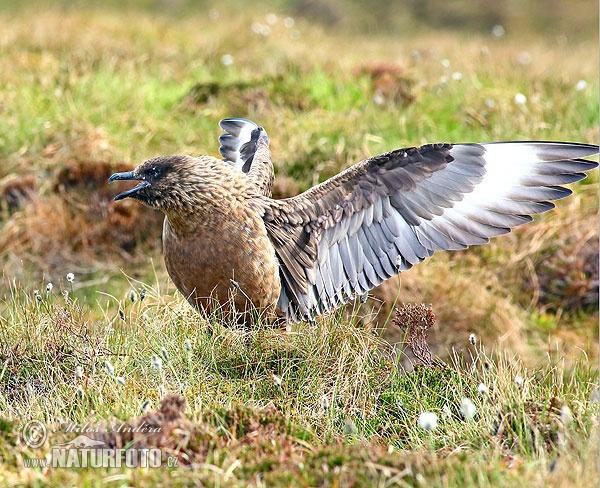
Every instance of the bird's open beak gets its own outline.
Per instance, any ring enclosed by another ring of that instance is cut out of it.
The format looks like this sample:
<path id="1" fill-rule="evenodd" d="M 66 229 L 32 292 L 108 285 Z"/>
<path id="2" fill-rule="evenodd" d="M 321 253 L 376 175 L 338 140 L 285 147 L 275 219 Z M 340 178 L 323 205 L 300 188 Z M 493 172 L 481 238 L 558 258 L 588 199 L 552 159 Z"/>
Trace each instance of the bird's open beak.
<path id="1" fill-rule="evenodd" d="M 108 181 L 109 183 L 118 180 L 129 180 L 140 181 L 140 183 L 134 187 L 121 193 L 114 197 L 114 201 L 117 201 L 133 195 L 137 193 L 141 189 L 149 186 L 151 184 L 145 180 L 141 180 L 140 178 L 135 176 L 133 171 L 126 172 L 116 173 L 111 176 Z"/>

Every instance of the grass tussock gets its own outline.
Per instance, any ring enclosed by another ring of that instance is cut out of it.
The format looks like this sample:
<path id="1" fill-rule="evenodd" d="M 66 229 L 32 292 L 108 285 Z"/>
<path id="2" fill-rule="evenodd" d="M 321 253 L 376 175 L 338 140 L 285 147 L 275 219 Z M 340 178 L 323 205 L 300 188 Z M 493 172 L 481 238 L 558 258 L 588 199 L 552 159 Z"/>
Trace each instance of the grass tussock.
<path id="1" fill-rule="evenodd" d="M 303 324 L 289 332 L 262 325 L 250 331 L 194 314 L 182 299 L 165 297 L 148 288 L 142 301 L 137 292 L 121 300 L 112 298 L 105 304 L 103 320 L 92 319 L 89 307 L 66 287 L 66 297 L 57 290 L 36 294 L 15 288 L 8 321 L 3 319 L 0 349 L 4 387 L 0 395 L 6 422 L 0 446 L 5 460 L 4 480 L 56 483 L 60 480 L 93 480 L 95 471 L 71 472 L 59 469 L 42 472 L 23 468 L 22 457 L 43 457 L 53 446 L 74 436 L 61 430 L 61 425 L 72 423 L 93 427 L 91 436 L 113 447 L 135 446 L 163 448 L 163 455 L 177 456 L 185 470 L 170 474 L 185 480 L 242 485 L 259 481 L 297 485 L 340 482 L 365 484 L 390 482 L 393 478 L 411 484 L 421 478 L 481 479 L 484 486 L 524 476 L 532 484 L 554 479 L 589 480 L 598 473 L 580 470 L 578 461 L 595 457 L 597 427 L 596 370 L 581 359 L 575 374 L 565 369 L 564 362 L 552 357 L 532 371 L 518 359 L 487 350 L 476 338 L 463 337 L 463 352 L 455 352 L 447 364 L 437 361 L 434 366 L 415 365 L 410 373 L 400 367 L 400 354 L 370 330 L 334 317 L 315 325 Z M 30 419 L 42 419 L 56 430 L 37 452 L 19 442 L 18 425 Z M 425 411 L 435 412 L 440 423 L 431 433 L 419 427 L 418 416 Z M 128 430 L 141 425 L 155 426 L 157 434 L 136 435 Z M 412 316 L 431 313 L 431 309 L 411 307 Z M 462 405 L 467 397 L 475 410 L 467 415 Z M 165 482 L 145 472 L 145 482 Z M 116 432 L 108 427 L 117 424 L 127 427 Z"/>

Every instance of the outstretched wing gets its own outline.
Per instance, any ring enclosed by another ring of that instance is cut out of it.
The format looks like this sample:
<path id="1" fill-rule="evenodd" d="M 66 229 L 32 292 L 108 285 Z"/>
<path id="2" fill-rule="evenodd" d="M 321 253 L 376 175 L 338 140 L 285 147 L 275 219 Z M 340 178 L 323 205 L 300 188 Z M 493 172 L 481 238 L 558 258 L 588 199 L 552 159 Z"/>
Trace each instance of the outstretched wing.
<path id="1" fill-rule="evenodd" d="M 265 129 L 251 121 L 243 118 L 228 118 L 220 121 L 219 125 L 226 133 L 219 136 L 219 152 L 227 163 L 246 174 L 255 182 L 260 194 L 270 197 L 274 176 L 274 172 L 269 149 L 269 139 Z"/>
<path id="2" fill-rule="evenodd" d="M 363 294 L 399 272 L 408 269 L 439 250 L 463 249 L 471 245 L 488 243 L 489 238 L 507 233 L 514 227 L 533 220 L 531 216 L 555 207 L 550 201 L 570 195 L 571 190 L 559 186 L 583 179 L 586 171 L 597 167 L 597 163 L 582 159 L 598 153 L 598 146 L 555 142 L 508 142 L 484 144 L 437 144 L 397 150 L 367 159 L 298 196 L 285 200 L 271 202 L 263 218 L 281 264 L 282 289 L 278 306 L 292 319 L 312 318 L 336 308 L 358 294 Z"/>

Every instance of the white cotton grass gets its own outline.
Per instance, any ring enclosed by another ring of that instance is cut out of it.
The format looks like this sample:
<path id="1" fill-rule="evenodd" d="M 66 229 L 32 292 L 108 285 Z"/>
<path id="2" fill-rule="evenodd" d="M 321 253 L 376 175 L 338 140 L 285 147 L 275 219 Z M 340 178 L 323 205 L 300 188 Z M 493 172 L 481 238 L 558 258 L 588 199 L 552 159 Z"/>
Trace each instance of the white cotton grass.
<path id="1" fill-rule="evenodd" d="M 469 336 L 469 343 L 472 345 L 476 345 L 477 341 L 477 338 L 475 334 L 473 333 L 472 332 Z"/>
<path id="2" fill-rule="evenodd" d="M 525 105 L 527 102 L 527 96 L 522 93 L 516 93 L 514 97 L 514 102 L 518 105 Z"/>
<path id="3" fill-rule="evenodd" d="M 105 360 L 104 367 L 105 371 L 110 377 L 114 377 L 115 371 L 115 369 L 109 359 Z"/>
<path id="4" fill-rule="evenodd" d="M 183 346 L 186 351 L 191 352 L 192 350 L 192 344 L 190 339 L 189 338 L 184 341 L 184 345 Z"/>
<path id="5" fill-rule="evenodd" d="M 169 358 L 169 355 L 165 347 L 161 347 L 161 355 L 164 361 L 167 362 L 168 362 Z"/>
<path id="6" fill-rule="evenodd" d="M 438 425 L 438 416 L 433 412 L 429 412 L 427 411 L 420 414 L 418 419 L 418 423 L 419 427 L 423 429 L 428 431 L 432 431 L 436 429 Z"/>
<path id="7" fill-rule="evenodd" d="M 581 79 L 575 84 L 575 90 L 578 91 L 583 91 L 587 87 L 587 83 L 585 80 Z"/>
<path id="8" fill-rule="evenodd" d="M 487 385 L 483 384 L 485 383 L 480 383 L 477 388 L 478 393 L 482 396 L 486 396 L 487 395 L 489 391 Z"/>
<path id="9" fill-rule="evenodd" d="M 522 387 L 524 383 L 524 378 L 520 374 L 516 374 L 514 378 L 514 381 L 517 386 Z"/>
<path id="10" fill-rule="evenodd" d="M 221 56 L 220 61 L 223 66 L 228 67 L 233 65 L 235 60 L 234 59 L 233 55 L 229 54 L 225 54 Z"/>
<path id="11" fill-rule="evenodd" d="M 282 378 L 279 376 L 275 374 L 273 374 L 272 377 L 274 382 L 276 386 L 281 387 L 282 383 Z"/>
<path id="12" fill-rule="evenodd" d="M 567 405 L 563 405 L 560 411 L 560 419 L 563 425 L 566 426 L 573 422 L 573 414 L 571 410 Z"/>
<path id="13" fill-rule="evenodd" d="M 323 395 L 321 399 L 321 406 L 322 410 L 326 412 L 329 408 L 330 405 L 328 397 L 325 395 Z"/>
<path id="14" fill-rule="evenodd" d="M 126 380 L 121 376 L 116 376 L 115 379 L 116 383 L 121 386 L 125 386 L 126 382 Z"/>
<path id="15" fill-rule="evenodd" d="M 498 24 L 494 25 L 491 31 L 493 37 L 498 38 L 500 38 L 504 36 L 506 32 L 504 27 L 502 25 Z"/>
<path id="16" fill-rule="evenodd" d="M 75 367 L 75 379 L 79 379 L 83 377 L 84 371 L 83 367 L 79 365 Z"/>
<path id="17" fill-rule="evenodd" d="M 66 274 L 66 280 L 71 283 L 75 280 L 75 276 L 74 273 L 70 272 Z"/>
<path id="18" fill-rule="evenodd" d="M 162 369 L 163 363 L 162 358 L 156 355 L 153 355 L 151 359 L 151 366 L 160 372 L 162 371 Z"/>
<path id="19" fill-rule="evenodd" d="M 476 406 L 471 399 L 467 398 L 463 398 L 461 401 L 460 411 L 462 416 L 466 420 L 473 418 L 477 411 L 477 407 Z"/>
<path id="20" fill-rule="evenodd" d="M 47 293 L 51 293 L 51 292 L 53 288 L 53 284 L 50 282 L 48 283 L 47 283 L 46 287 L 46 291 Z"/>
<path id="21" fill-rule="evenodd" d="M 135 290 L 133 289 L 132 288 L 129 292 L 128 296 L 129 300 L 133 303 L 137 301 L 137 294 Z"/>

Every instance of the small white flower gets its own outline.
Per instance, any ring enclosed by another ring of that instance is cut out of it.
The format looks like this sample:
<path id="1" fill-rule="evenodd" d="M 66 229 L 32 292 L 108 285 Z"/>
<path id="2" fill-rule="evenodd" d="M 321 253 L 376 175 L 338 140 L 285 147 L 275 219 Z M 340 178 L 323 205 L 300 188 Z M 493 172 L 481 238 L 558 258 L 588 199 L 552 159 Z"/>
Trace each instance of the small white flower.
<path id="1" fill-rule="evenodd" d="M 271 30 L 269 26 L 258 22 L 254 22 L 251 27 L 252 32 L 255 34 L 265 37 L 269 36 L 271 32 Z"/>
<path id="2" fill-rule="evenodd" d="M 514 100 L 517 105 L 525 105 L 527 102 L 527 96 L 521 93 L 517 93 L 514 97 Z"/>
<path id="3" fill-rule="evenodd" d="M 161 348 L 161 355 L 165 362 L 167 362 L 169 360 L 169 356 L 167 351 L 166 348 L 162 347 Z"/>
<path id="4" fill-rule="evenodd" d="M 477 388 L 478 392 L 481 396 L 483 396 L 487 395 L 488 391 L 488 387 L 483 383 L 480 383 Z"/>
<path id="5" fill-rule="evenodd" d="M 468 419 L 472 419 L 475 414 L 477 410 L 477 409 L 474 403 L 468 398 L 463 398 L 461 401 L 461 405 L 460 410 L 463 417 L 463 418 Z"/>
<path id="6" fill-rule="evenodd" d="M 39 290 L 35 289 L 34 292 L 34 296 L 38 301 L 42 301 L 43 299 L 41 295 L 40 294 Z"/>
<path id="7" fill-rule="evenodd" d="M 505 30 L 503 26 L 498 24 L 493 27 L 491 33 L 492 31 L 492 35 L 496 38 L 500 38 L 504 36 L 506 31 Z"/>
<path id="8" fill-rule="evenodd" d="M 51 292 L 53 288 L 53 285 L 50 281 L 46 286 L 46 292 L 49 293 Z"/>
<path id="9" fill-rule="evenodd" d="M 265 16 L 265 20 L 267 24 L 272 25 L 276 24 L 278 21 L 278 16 L 274 13 L 269 13 Z"/>
<path id="10" fill-rule="evenodd" d="M 475 334 L 473 333 L 472 332 L 469 336 L 469 340 L 470 344 L 475 345 L 477 341 L 477 338 Z"/>
<path id="11" fill-rule="evenodd" d="M 151 365 L 160 372 L 162 369 L 163 362 L 161 358 L 159 356 L 153 355 L 151 359 Z"/>
<path id="12" fill-rule="evenodd" d="M 436 429 L 438 425 L 438 418 L 436 414 L 432 412 L 424 412 L 419 415 L 418 422 L 419 426 L 423 429 L 428 431 L 432 431 Z"/>
<path id="13" fill-rule="evenodd" d="M 452 74 L 452 79 L 455 81 L 459 81 L 461 80 L 463 75 L 462 74 L 461 72 L 455 72 L 453 73 Z"/>
<path id="14" fill-rule="evenodd" d="M 292 17 L 285 17 L 283 21 L 283 25 L 287 28 L 290 28 L 294 26 L 295 24 L 295 19 Z"/>
<path id="15" fill-rule="evenodd" d="M 137 295 L 136 291 L 132 289 L 133 290 L 130 290 L 128 297 L 131 302 L 135 302 L 137 299 Z"/>
<path id="16" fill-rule="evenodd" d="M 524 382 L 524 378 L 519 374 L 517 374 L 514 379 L 515 384 L 520 387 L 521 386 L 522 386 Z"/>
<path id="17" fill-rule="evenodd" d="M 115 369 L 111 362 L 107 359 L 104 365 L 105 371 L 109 376 L 113 377 L 115 372 Z"/>
<path id="18" fill-rule="evenodd" d="M 116 382 L 121 386 L 125 386 L 126 381 L 125 381 L 124 377 L 120 376 L 117 376 L 115 379 Z"/>
<path id="19" fill-rule="evenodd" d="M 72 272 L 68 272 L 66 276 L 66 280 L 69 282 L 73 282 L 75 278 L 75 276 Z"/>
<path id="20" fill-rule="evenodd" d="M 357 429 L 355 424 L 354 423 L 351 419 L 347 419 L 345 422 L 344 427 L 344 433 L 348 436 L 353 436 L 357 433 Z"/>
<path id="21" fill-rule="evenodd" d="M 561 408 L 560 413 L 560 419 L 561 421 L 565 426 L 569 424 L 573 421 L 573 415 L 571 409 L 566 405 L 565 405 Z"/>
<path id="22" fill-rule="evenodd" d="M 78 365 L 75 369 L 75 377 L 76 379 L 80 379 L 83 376 L 84 370 L 82 366 Z"/>
<path id="23" fill-rule="evenodd" d="M 521 65 L 526 66 L 530 64 L 532 60 L 532 55 L 527 51 L 521 51 L 517 56 L 517 62 Z"/>
<path id="24" fill-rule="evenodd" d="M 228 67 L 234 64 L 234 59 L 233 55 L 229 54 L 225 54 L 221 56 L 220 61 L 222 65 Z"/>
<path id="25" fill-rule="evenodd" d="M 187 351 L 191 351 L 192 349 L 192 344 L 189 338 L 184 341 L 184 349 Z"/>
<path id="26" fill-rule="evenodd" d="M 272 375 L 275 384 L 280 387 L 282 384 L 282 378 L 278 376 L 275 374 Z"/>
<path id="27" fill-rule="evenodd" d="M 575 88 L 576 91 L 582 91 L 587 87 L 587 83 L 585 80 L 581 79 L 576 83 Z"/>

